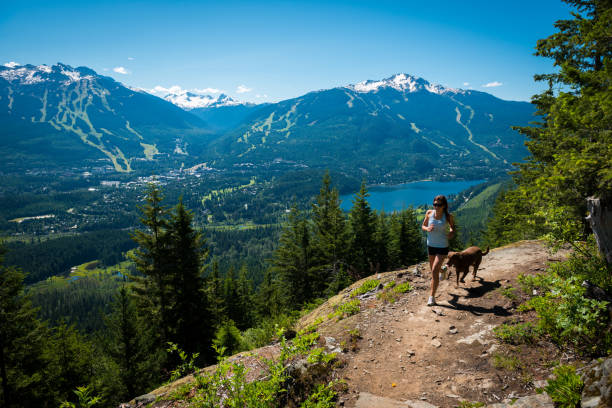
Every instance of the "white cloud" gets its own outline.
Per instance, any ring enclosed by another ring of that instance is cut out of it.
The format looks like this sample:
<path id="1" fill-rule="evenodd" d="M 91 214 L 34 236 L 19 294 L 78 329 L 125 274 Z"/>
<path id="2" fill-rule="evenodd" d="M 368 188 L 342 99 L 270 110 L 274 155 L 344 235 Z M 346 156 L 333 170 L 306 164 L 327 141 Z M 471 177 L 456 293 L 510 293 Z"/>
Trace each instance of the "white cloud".
<path id="1" fill-rule="evenodd" d="M 498 87 L 503 85 L 503 83 L 496 81 L 492 82 L 490 82 L 481 86 L 485 87 Z"/>
<path id="2" fill-rule="evenodd" d="M 113 71 L 120 74 L 126 75 L 130 73 L 127 69 L 121 66 L 113 68 Z"/>
<path id="3" fill-rule="evenodd" d="M 469 82 L 465 82 L 464 81 L 463 86 L 468 86 L 471 84 Z"/>
<path id="4" fill-rule="evenodd" d="M 258 98 L 266 98 L 269 96 L 266 94 L 256 94 L 255 97 Z"/>
<path id="5" fill-rule="evenodd" d="M 131 61 L 136 59 L 133 57 L 128 57 L 127 59 Z"/>
<path id="6" fill-rule="evenodd" d="M 18 66 L 22 65 L 14 61 L 10 61 L 10 62 L 3 64 L 4 66 L 9 68 L 13 68 L 17 66 Z"/>
<path id="7" fill-rule="evenodd" d="M 239 85 L 236 90 L 237 93 L 247 93 L 252 91 L 252 88 L 249 88 L 244 85 Z"/>

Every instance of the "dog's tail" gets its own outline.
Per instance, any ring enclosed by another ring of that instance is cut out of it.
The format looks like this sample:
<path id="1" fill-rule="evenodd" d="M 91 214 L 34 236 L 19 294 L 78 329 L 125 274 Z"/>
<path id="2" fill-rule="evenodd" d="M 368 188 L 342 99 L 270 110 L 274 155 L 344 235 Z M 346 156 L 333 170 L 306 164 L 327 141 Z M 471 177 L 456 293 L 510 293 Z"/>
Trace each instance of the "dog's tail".
<path id="1" fill-rule="evenodd" d="M 486 251 L 482 253 L 482 256 L 484 256 L 488 254 L 489 253 L 489 249 L 490 249 L 488 245 Z"/>

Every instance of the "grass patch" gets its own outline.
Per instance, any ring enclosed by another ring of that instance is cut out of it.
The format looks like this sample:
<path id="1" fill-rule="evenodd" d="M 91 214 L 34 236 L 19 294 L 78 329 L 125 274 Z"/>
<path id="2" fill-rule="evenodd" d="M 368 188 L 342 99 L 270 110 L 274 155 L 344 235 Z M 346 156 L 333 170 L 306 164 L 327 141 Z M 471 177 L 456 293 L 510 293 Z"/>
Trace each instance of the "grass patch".
<path id="1" fill-rule="evenodd" d="M 511 356 L 499 353 L 493 355 L 492 363 L 495 368 L 508 371 L 518 371 L 522 369 L 523 365 L 519 358 L 515 356 Z"/>
<path id="2" fill-rule="evenodd" d="M 514 324 L 503 324 L 493 329 L 494 335 L 501 341 L 505 343 L 517 345 L 520 344 L 534 344 L 541 336 L 541 330 L 534 324 L 530 322 Z"/>
<path id="3" fill-rule="evenodd" d="M 580 406 L 581 398 L 581 392 L 584 384 L 580 377 L 576 372 L 575 367 L 567 365 L 562 365 L 553 370 L 554 378 L 549 380 L 547 386 L 543 388 L 555 403 L 555 406 L 565 408 L 572 408 Z"/>

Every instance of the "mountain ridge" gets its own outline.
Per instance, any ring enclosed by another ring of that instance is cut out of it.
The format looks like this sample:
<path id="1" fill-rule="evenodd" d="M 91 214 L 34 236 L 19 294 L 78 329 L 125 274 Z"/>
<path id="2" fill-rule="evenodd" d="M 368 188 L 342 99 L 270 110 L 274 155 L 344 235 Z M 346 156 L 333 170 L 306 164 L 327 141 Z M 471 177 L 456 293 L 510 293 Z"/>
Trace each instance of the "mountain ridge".
<path id="1" fill-rule="evenodd" d="M 382 182 L 429 177 L 445 178 L 452 174 L 443 170 L 471 167 L 478 170 L 468 176 L 477 178 L 477 172 L 488 174 L 505 172 L 511 169 L 511 163 L 522 160 L 527 154 L 523 136 L 510 128 L 516 125 L 525 125 L 532 120 L 535 110 L 530 103 L 505 101 L 484 92 L 447 88 L 404 74 L 397 74 L 382 81 L 364 81 L 357 84 L 310 92 L 305 95 L 263 107 L 239 128 L 227 133 L 211 144 L 212 153 L 225 165 L 246 162 L 265 164 L 277 160 L 294 162 L 315 167 L 336 167 L 342 170 L 361 169 L 362 174 Z"/>
<path id="2" fill-rule="evenodd" d="M 134 160 L 152 160 L 156 155 L 163 154 L 170 156 L 184 154 L 190 141 L 190 132 L 197 138 L 206 137 L 206 125 L 202 120 L 159 98 L 129 88 L 109 77 L 100 75 L 86 67 L 74 68 L 61 63 L 52 66 L 42 65 L 0 66 L 0 122 L 5 130 L 5 137 L 0 142 L 0 148 L 6 157 L 21 157 L 25 152 L 51 161 L 66 156 L 67 161 L 108 159 L 116 172 L 131 172 Z M 46 146 L 49 151 L 47 156 L 40 146 Z M 24 164 L 15 159 L 14 165 Z M 187 136 L 176 136 L 180 132 Z"/>

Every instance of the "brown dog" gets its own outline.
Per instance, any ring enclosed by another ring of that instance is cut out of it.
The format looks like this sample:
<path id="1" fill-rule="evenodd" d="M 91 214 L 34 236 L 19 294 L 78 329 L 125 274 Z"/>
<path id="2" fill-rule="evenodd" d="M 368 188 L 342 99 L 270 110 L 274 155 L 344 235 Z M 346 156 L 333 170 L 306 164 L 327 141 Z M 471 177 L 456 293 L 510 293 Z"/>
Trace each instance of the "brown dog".
<path id="1" fill-rule="evenodd" d="M 465 283 L 464 279 L 469 271 L 469 267 L 473 265 L 473 281 L 476 280 L 476 274 L 483 257 L 489 253 L 489 246 L 484 253 L 478 246 L 472 246 L 460 252 L 449 252 L 447 264 L 449 266 L 454 266 L 457 280 L 457 287 L 460 281 Z M 461 278 L 459 277 L 460 273 L 464 273 Z"/>

